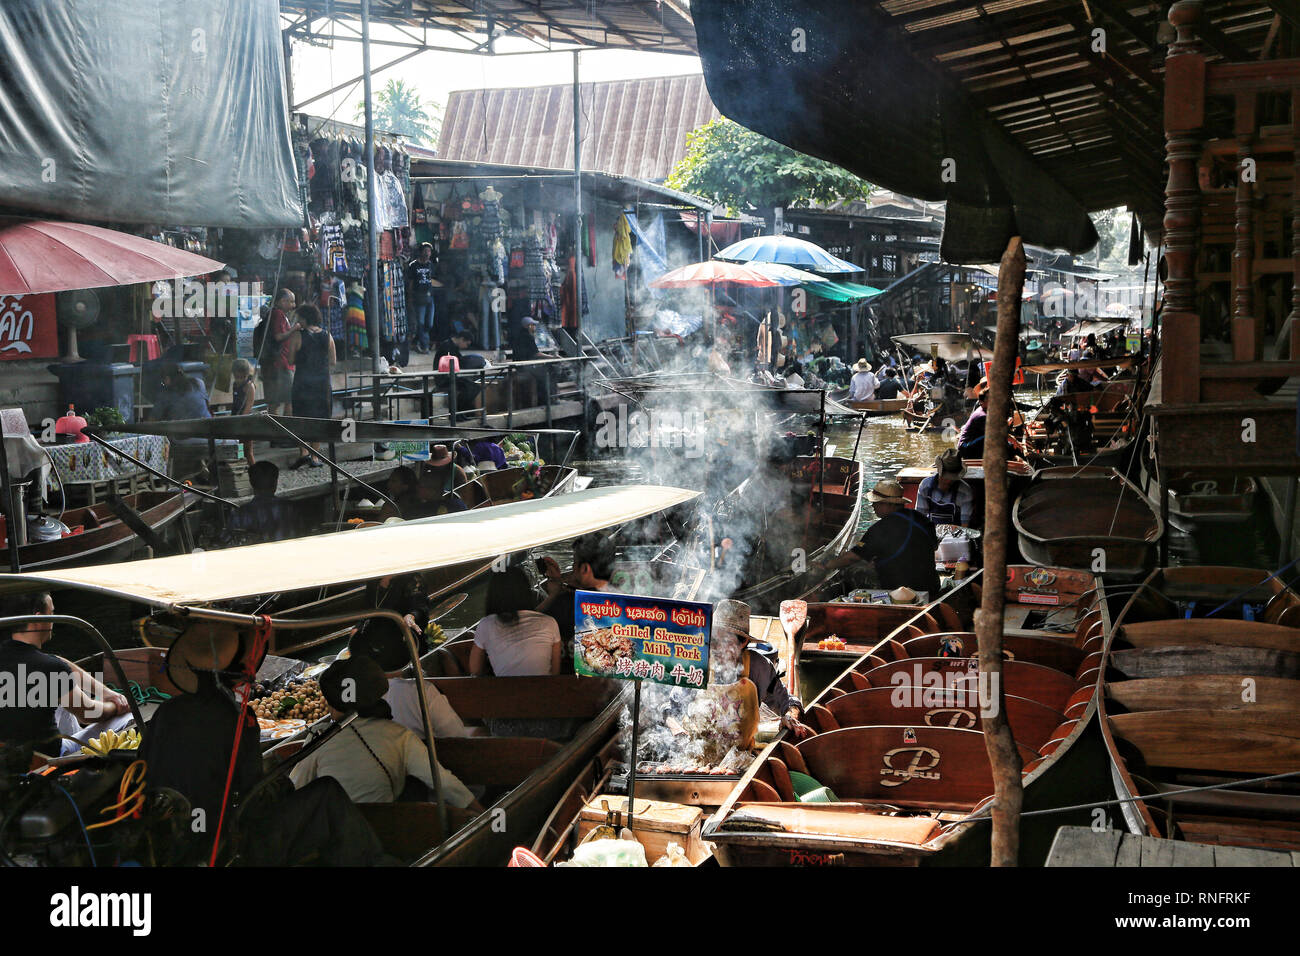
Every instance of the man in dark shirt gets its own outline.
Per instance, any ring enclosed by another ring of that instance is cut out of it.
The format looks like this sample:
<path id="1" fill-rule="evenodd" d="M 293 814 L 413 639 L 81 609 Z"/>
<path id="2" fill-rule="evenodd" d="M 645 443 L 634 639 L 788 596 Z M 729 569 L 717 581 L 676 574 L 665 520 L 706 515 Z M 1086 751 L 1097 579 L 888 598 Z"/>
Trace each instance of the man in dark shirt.
<path id="1" fill-rule="evenodd" d="M 53 635 L 53 623 L 34 622 L 16 626 L 10 634 L 0 639 L 0 741 L 20 745 L 32 745 L 40 752 L 55 756 L 78 749 L 78 743 L 57 740 L 60 734 L 58 712 L 61 708 L 82 723 L 102 721 L 104 730 L 131 712 L 125 696 L 110 690 L 82 669 L 66 660 L 43 650 Z M 29 592 L 8 597 L 0 606 L 0 616 L 52 615 L 55 611 L 49 592 Z M 96 735 L 101 728 L 100 723 L 90 723 L 82 735 L 87 737 Z M 62 732 L 82 729 L 71 725 Z"/>
<path id="2" fill-rule="evenodd" d="M 897 481 L 883 480 L 868 495 L 880 520 L 871 526 L 857 547 L 825 564 L 826 569 L 846 567 L 860 560 L 874 563 L 881 589 L 892 590 L 905 586 L 917 591 L 926 591 L 932 599 L 937 598 L 940 587 L 935 554 L 938 544 L 934 526 L 927 517 L 910 508 L 902 487 Z"/>
<path id="3" fill-rule="evenodd" d="M 883 379 L 878 383 L 876 391 L 876 399 L 889 400 L 897 398 L 902 387 L 897 377 L 897 373 L 893 367 L 885 368 Z"/>
<path id="4" fill-rule="evenodd" d="M 412 315 L 411 336 L 414 343 L 413 350 L 422 354 L 427 354 L 433 334 L 434 310 L 434 289 L 442 285 L 433 278 L 435 264 L 432 257 L 433 249 L 431 243 L 421 243 L 418 257 L 408 264 L 406 271 L 410 292 L 409 301 Z"/>
<path id="5" fill-rule="evenodd" d="M 438 368 L 443 356 L 448 356 L 457 360 L 452 366 L 458 370 L 476 369 L 485 367 L 486 361 L 482 356 L 471 354 L 463 354 L 464 350 L 469 349 L 472 343 L 472 338 L 469 332 L 463 329 L 456 329 L 449 338 L 438 344 L 435 354 L 434 367 Z M 473 407 L 479 391 L 479 383 L 468 376 L 460 376 L 455 381 L 458 411 Z M 450 378 L 440 380 L 441 387 L 450 387 Z"/>

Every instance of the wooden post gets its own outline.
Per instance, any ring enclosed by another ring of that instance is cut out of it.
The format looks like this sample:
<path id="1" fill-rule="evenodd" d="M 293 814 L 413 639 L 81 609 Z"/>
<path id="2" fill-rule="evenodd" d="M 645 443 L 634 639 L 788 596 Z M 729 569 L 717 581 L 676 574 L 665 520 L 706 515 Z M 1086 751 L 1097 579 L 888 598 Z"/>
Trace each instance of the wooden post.
<path id="1" fill-rule="evenodd" d="M 984 451 L 985 481 L 984 561 L 982 603 L 976 615 L 979 656 L 982 726 L 995 787 L 992 815 L 991 866 L 1016 866 L 1018 861 L 1020 812 L 1023 798 L 1021 778 L 1022 763 L 1006 717 L 1003 675 L 1003 631 L 1009 516 L 1007 477 L 1008 421 L 1012 406 L 1011 384 L 1018 347 L 1021 295 L 1023 289 L 1026 261 L 1021 238 L 1013 237 L 1001 259 L 997 292 L 998 316 L 993 361 L 988 379 L 990 394 Z"/>
<path id="2" fill-rule="evenodd" d="M 1293 158 L 1294 162 L 1293 188 L 1292 192 L 1293 210 L 1292 230 L 1293 234 L 1293 251 L 1292 306 L 1289 316 L 1290 348 L 1289 353 L 1292 360 L 1300 359 L 1300 149 L 1295 149 Z M 1291 89 L 1291 110 L 1293 135 L 1295 130 L 1300 129 L 1300 85 Z"/>
<path id="3" fill-rule="evenodd" d="M 1231 336 L 1234 361 L 1256 361 L 1262 354 L 1262 338 L 1259 319 L 1253 315 L 1253 266 L 1254 237 L 1252 211 L 1253 195 L 1253 178 L 1245 175 L 1247 162 L 1253 159 L 1253 144 L 1256 131 L 1256 94 L 1252 91 L 1236 95 L 1235 112 L 1235 134 L 1237 142 L 1236 191 L 1235 200 L 1235 241 L 1232 266 L 1233 315 Z"/>
<path id="4" fill-rule="evenodd" d="M 1165 304 L 1161 319 L 1161 374 L 1162 400 L 1168 404 L 1197 404 L 1200 400 L 1200 321 L 1196 299 L 1196 281 L 1201 195 L 1198 181 L 1197 162 L 1201 152 L 1205 110 L 1205 60 L 1194 30 L 1202 15 L 1201 2 L 1181 0 L 1171 7 L 1168 20 L 1176 29 L 1176 41 L 1169 46 L 1166 61 L 1164 113 L 1169 170 L 1164 221 L 1167 272 Z"/>

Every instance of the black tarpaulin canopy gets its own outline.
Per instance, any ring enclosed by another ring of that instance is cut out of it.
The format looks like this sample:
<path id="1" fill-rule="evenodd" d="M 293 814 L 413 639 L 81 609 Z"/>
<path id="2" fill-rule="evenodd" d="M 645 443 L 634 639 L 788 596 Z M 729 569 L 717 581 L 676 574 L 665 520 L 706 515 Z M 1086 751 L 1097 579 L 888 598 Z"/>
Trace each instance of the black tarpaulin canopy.
<path id="1" fill-rule="evenodd" d="M 916 57 L 906 34 L 877 3 L 860 0 L 808 0 L 794 5 L 780 0 L 693 0 L 692 7 L 708 91 L 721 113 L 760 133 L 810 155 L 829 160 L 878 185 L 925 200 L 948 202 L 941 251 L 945 261 L 959 263 L 998 261 L 1012 235 L 1032 244 L 1079 253 L 1094 247 L 1098 237 L 1083 204 L 1046 171 L 1036 158 L 972 103 L 961 88 L 933 63 Z"/>

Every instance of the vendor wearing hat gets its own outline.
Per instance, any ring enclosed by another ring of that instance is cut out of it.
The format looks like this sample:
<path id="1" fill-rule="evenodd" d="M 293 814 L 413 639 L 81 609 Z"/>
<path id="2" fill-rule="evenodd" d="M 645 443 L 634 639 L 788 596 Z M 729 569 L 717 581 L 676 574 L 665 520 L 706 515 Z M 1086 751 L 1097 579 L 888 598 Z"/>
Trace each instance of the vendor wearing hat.
<path id="1" fill-rule="evenodd" d="M 419 517 L 466 510 L 467 505 L 454 490 L 469 481 L 462 467 L 454 463 L 452 452 L 447 445 L 437 444 L 430 449 L 430 457 L 419 477 L 417 490 Z"/>
<path id="2" fill-rule="evenodd" d="M 759 701 L 780 716 L 781 726 L 790 732 L 797 741 L 813 735 L 814 731 L 800 721 L 804 709 L 801 701 L 787 689 L 770 660 L 751 647 L 750 608 L 746 603 L 729 599 L 717 602 L 714 606 L 712 625 L 712 640 L 716 642 L 732 638 L 740 644 L 742 659 L 741 675 L 751 681 L 756 687 Z"/>
<path id="3" fill-rule="evenodd" d="M 823 564 L 824 569 L 831 570 L 850 566 L 859 560 L 874 563 L 880 587 L 890 590 L 905 586 L 917 591 L 927 591 L 932 598 L 937 597 L 940 586 L 935 560 L 935 553 L 938 545 L 933 523 L 926 516 L 911 508 L 900 483 L 890 478 L 877 483 L 868 496 L 879 519 L 870 527 L 857 547 Z"/>
<path id="4" fill-rule="evenodd" d="M 975 526 L 974 495 L 970 485 L 962 480 L 967 468 L 955 449 L 948 449 L 935 459 L 936 473 L 922 480 L 917 490 L 916 511 L 926 516 L 935 524 L 951 524 L 966 527 Z"/>
<path id="5" fill-rule="evenodd" d="M 879 382 L 866 358 L 860 358 L 854 366 L 855 373 L 850 382 L 849 401 L 868 401 L 874 399 Z"/>
<path id="6" fill-rule="evenodd" d="M 415 734 L 391 719 L 392 712 L 383 698 L 389 686 L 382 667 L 368 656 L 358 656 L 334 662 L 320 677 L 320 687 L 335 721 L 356 712 L 357 719 L 300 762 L 289 775 L 296 787 L 304 787 L 319 778 L 331 777 L 339 782 L 354 803 L 391 803 L 406 789 L 408 774 L 415 777 L 431 789 L 435 786 L 427 747 Z M 463 809 L 481 810 L 472 793 L 456 776 L 440 766 L 439 771 L 443 795 L 448 805 Z"/>

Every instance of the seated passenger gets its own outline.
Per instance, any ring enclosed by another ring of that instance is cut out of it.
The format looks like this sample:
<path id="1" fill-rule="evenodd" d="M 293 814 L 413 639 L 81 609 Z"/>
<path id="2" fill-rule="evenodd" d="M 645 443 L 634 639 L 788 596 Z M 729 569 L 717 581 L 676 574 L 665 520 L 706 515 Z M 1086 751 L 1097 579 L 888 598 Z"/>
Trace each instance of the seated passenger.
<path id="1" fill-rule="evenodd" d="M 486 615 L 475 627 L 474 646 L 470 659 L 470 671 L 475 676 L 484 676 L 490 663 L 493 675 L 500 677 L 552 675 L 559 674 L 561 654 L 560 631 L 555 619 L 532 609 L 536 603 L 536 597 L 523 570 L 517 566 L 490 575 L 486 600 Z"/>
<path id="2" fill-rule="evenodd" d="M 354 803 L 387 803 L 395 801 L 406 788 L 408 775 L 415 777 L 432 790 L 434 782 L 426 746 L 413 732 L 391 720 L 392 711 L 383 699 L 389 685 L 379 664 L 363 656 L 335 662 L 320 676 L 320 688 L 335 721 L 354 711 L 358 718 L 298 764 L 290 774 L 294 785 L 301 788 L 320 778 L 333 777 Z M 455 775 L 439 767 L 442 789 L 447 805 L 464 809 L 481 810 L 473 795 Z"/>

